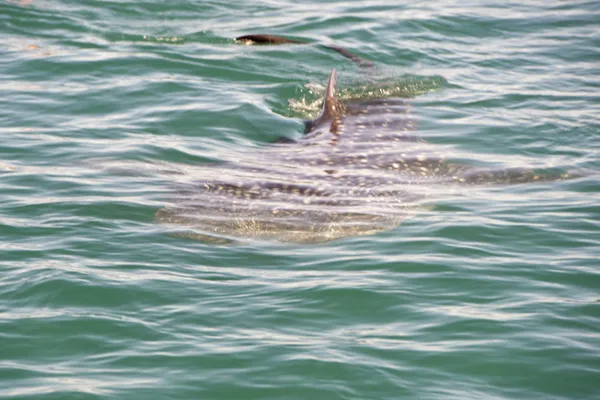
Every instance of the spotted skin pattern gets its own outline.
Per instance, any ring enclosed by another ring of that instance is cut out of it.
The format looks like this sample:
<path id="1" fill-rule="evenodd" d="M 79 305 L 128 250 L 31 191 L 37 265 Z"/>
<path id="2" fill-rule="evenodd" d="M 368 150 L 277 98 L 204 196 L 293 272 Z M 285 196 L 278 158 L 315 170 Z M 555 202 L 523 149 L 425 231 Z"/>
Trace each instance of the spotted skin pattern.
<path id="1" fill-rule="evenodd" d="M 433 145 L 418 138 L 408 99 L 394 98 L 361 100 L 344 103 L 336 96 L 336 73 L 334 69 L 330 75 L 321 115 L 307 124 L 306 134 L 297 141 L 286 140 L 243 156 L 238 162 L 205 166 L 205 177 L 179 193 L 175 204 L 157 211 L 156 218 L 159 222 L 187 228 L 178 235 L 213 243 L 229 243 L 241 238 L 250 238 L 302 243 L 324 242 L 344 237 L 369 234 L 394 228 L 413 213 L 420 200 L 426 197 L 426 189 L 439 184 L 470 185 L 523 183 L 547 179 L 527 169 L 483 170 L 447 161 L 446 156 L 452 152 L 438 145 Z"/>

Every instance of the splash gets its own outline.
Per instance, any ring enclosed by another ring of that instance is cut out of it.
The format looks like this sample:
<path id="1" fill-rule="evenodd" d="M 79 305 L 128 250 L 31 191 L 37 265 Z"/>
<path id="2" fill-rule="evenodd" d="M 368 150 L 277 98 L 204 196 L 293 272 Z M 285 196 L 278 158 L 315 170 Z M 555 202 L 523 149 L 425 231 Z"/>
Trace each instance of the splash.
<path id="1" fill-rule="evenodd" d="M 399 78 L 392 79 L 385 76 L 373 78 L 365 84 L 364 80 L 358 85 L 352 83 L 338 93 L 342 101 L 348 101 L 360 99 L 365 100 L 383 98 L 408 98 L 423 94 L 432 91 L 439 90 L 447 85 L 447 80 L 440 76 L 429 76 L 405 75 Z M 288 101 L 289 107 L 289 117 L 302 118 L 308 119 L 313 118 L 319 113 L 325 88 L 322 84 L 308 83 L 304 87 L 299 98 L 293 98 Z"/>

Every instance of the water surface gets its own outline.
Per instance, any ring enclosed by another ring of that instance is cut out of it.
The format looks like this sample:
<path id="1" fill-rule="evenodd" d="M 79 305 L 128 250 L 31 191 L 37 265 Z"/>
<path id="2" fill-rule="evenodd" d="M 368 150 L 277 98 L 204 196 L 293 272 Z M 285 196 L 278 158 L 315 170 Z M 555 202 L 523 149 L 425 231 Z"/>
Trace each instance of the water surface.
<path id="1" fill-rule="evenodd" d="M 600 189 L 598 171 L 600 96 L 600 8 L 595 1 L 458 2 L 318 1 L 191 2 L 5 0 L 0 3 L 0 136 L 0 397 L 10 399 L 399 399 L 600 399 Z M 228 161 L 245 152 L 252 152 L 280 137 L 300 137 L 303 127 L 301 119 L 315 112 L 321 88 L 333 66 L 337 68 L 347 97 L 364 95 L 372 85 L 401 82 L 414 92 L 412 103 L 421 136 L 480 164 L 589 171 L 585 177 L 571 180 L 448 191 L 429 207 L 389 231 L 313 245 L 250 241 L 238 246 L 218 246 L 172 236 L 153 220 L 181 171 L 192 170 L 203 163 Z M 337 54 L 315 45 L 268 47 L 237 46 L 231 38 L 254 32 L 279 34 L 342 46 L 376 64 L 376 74 L 368 73 Z"/>

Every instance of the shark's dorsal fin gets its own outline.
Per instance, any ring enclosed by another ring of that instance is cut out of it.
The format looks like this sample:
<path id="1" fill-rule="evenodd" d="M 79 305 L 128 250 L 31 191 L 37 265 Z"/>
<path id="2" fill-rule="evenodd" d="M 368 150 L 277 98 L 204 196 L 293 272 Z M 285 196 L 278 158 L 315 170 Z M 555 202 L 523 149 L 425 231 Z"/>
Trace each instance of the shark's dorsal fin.
<path id="1" fill-rule="evenodd" d="M 337 96 L 337 75 L 335 67 L 330 74 L 323 102 L 321 113 L 311 124 L 313 126 L 317 126 L 322 124 L 329 123 L 339 118 L 343 113 L 343 105 Z"/>
<path id="2" fill-rule="evenodd" d="M 344 106 L 340 99 L 337 96 L 337 74 L 334 68 L 330 74 L 325 94 L 321 111 L 318 117 L 311 121 L 306 121 L 306 132 L 307 134 L 321 127 L 327 126 L 330 132 L 336 131 L 336 123 L 339 122 L 344 113 Z"/>
<path id="3" fill-rule="evenodd" d="M 331 72 L 329 78 L 322 109 L 322 115 L 327 115 L 334 118 L 337 113 L 338 115 L 340 110 L 337 109 L 339 101 L 337 98 L 337 74 L 335 68 Z"/>

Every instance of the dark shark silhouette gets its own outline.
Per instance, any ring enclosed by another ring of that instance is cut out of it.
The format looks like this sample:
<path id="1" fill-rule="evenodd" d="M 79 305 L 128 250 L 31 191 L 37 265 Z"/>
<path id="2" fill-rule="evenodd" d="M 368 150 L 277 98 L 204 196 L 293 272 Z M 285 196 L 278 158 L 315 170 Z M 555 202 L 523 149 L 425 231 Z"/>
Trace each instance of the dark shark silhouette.
<path id="1" fill-rule="evenodd" d="M 252 34 L 237 37 L 235 40 L 249 45 L 260 44 L 308 44 L 308 41 L 295 40 L 275 35 L 265 34 Z M 337 46 L 320 44 L 321 47 L 335 51 L 363 67 L 372 67 L 372 62 L 350 52 L 342 47 Z"/>
<path id="2" fill-rule="evenodd" d="M 269 145 L 253 153 L 243 155 L 238 161 L 202 167 L 202 179 L 179 192 L 175 204 L 157 211 L 156 220 L 188 229 L 178 235 L 215 243 L 228 243 L 239 238 L 251 238 L 302 243 L 322 242 L 350 236 L 363 235 L 391 229 L 413 214 L 419 203 L 437 185 L 507 184 L 566 178 L 568 175 L 540 175 L 531 170 L 523 169 L 484 170 L 445 160 L 449 149 L 420 140 L 414 133 L 416 126 L 411 114 L 408 99 L 398 98 L 341 101 L 337 94 L 337 76 L 334 68 L 330 75 L 320 115 L 306 124 L 306 134 L 296 141 Z"/>

